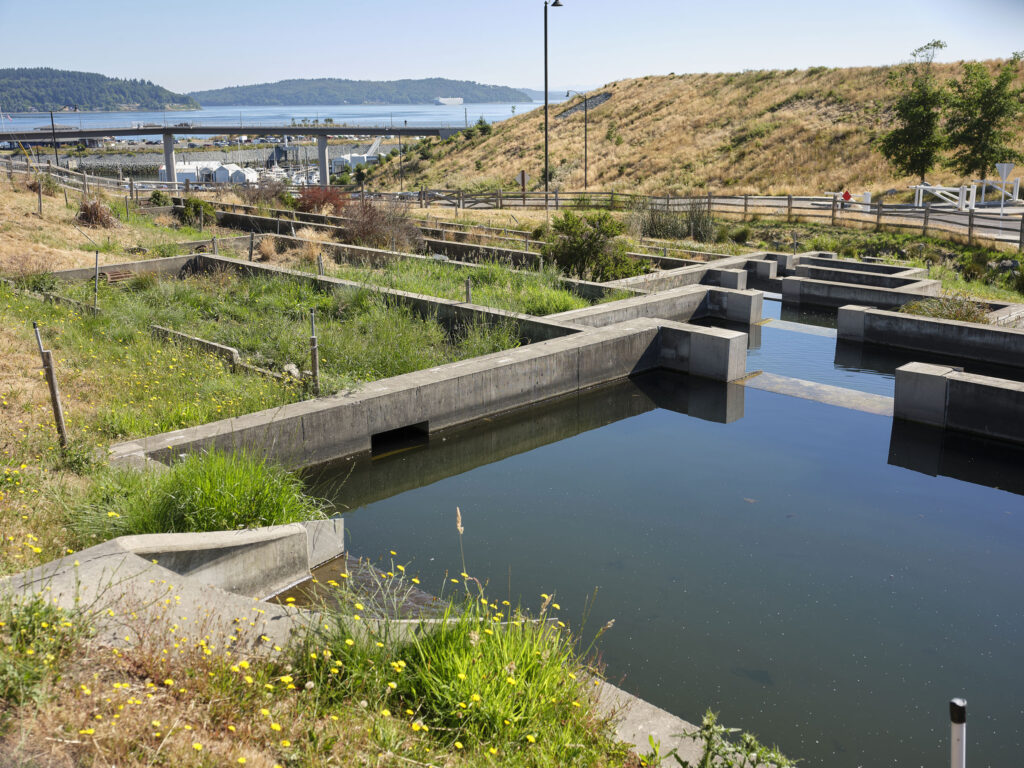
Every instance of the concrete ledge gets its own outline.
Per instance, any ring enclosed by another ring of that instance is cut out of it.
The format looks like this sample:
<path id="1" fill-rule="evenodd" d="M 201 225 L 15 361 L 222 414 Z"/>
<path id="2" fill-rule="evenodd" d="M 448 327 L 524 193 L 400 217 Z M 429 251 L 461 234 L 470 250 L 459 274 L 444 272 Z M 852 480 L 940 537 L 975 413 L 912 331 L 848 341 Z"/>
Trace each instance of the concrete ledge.
<path id="1" fill-rule="evenodd" d="M 842 340 L 904 349 L 970 360 L 974 360 L 1024 370 L 1024 330 L 977 323 L 932 318 L 897 312 L 874 309 L 861 306 L 842 306 L 838 312 L 838 337 Z"/>
<path id="2" fill-rule="evenodd" d="M 782 281 L 783 302 L 794 304 L 811 304 L 821 306 L 842 306 L 848 304 L 856 304 L 882 308 L 892 308 L 941 294 L 941 282 L 933 280 L 920 280 L 897 289 L 860 285 L 799 277 L 784 277 Z"/>
<path id="3" fill-rule="evenodd" d="M 916 363 L 911 363 L 897 369 L 896 388 L 896 416 L 901 419 L 1018 443 L 1024 443 L 1024 383 L 966 373 L 954 368 Z"/>
<path id="4" fill-rule="evenodd" d="M 136 274 L 165 274 L 178 275 L 192 262 L 195 256 L 191 254 L 115 264 L 102 264 L 99 271 L 122 270 L 130 271 Z M 94 267 L 57 271 L 52 274 L 58 279 L 65 281 L 74 281 L 93 278 L 95 274 Z"/>
<path id="5" fill-rule="evenodd" d="M 747 271 L 743 268 L 713 268 L 706 271 L 702 279 L 703 284 L 732 289 L 737 290 L 745 290 L 747 286 Z"/>
<path id="6" fill-rule="evenodd" d="M 217 343 L 179 332 L 157 325 L 149 325 L 150 331 L 153 336 L 160 339 L 173 341 L 196 347 L 213 355 L 220 357 L 233 366 L 241 364 L 241 357 L 239 351 L 235 348 Z"/>
<path id="7" fill-rule="evenodd" d="M 882 416 L 891 416 L 893 412 L 893 399 L 885 396 L 793 378 L 765 372 L 759 372 L 745 379 L 740 383 L 749 388 L 772 392 Z"/>
<path id="8" fill-rule="evenodd" d="M 734 381 L 745 376 L 747 343 L 746 334 L 730 330 L 697 326 L 680 323 L 662 322 L 659 339 L 660 343 L 659 363 L 661 367 L 725 382 Z"/>

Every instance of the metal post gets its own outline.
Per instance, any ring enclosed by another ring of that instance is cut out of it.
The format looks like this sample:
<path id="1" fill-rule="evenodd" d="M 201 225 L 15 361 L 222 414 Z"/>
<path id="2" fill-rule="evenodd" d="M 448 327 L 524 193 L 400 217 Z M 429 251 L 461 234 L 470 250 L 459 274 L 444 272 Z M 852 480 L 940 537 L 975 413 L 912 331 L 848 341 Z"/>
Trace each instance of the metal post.
<path id="1" fill-rule="evenodd" d="M 966 744 L 966 700 L 962 698 L 954 698 L 949 703 L 951 727 L 951 768 L 965 768 Z"/>
<path id="2" fill-rule="evenodd" d="M 548 82 L 548 0 L 544 1 L 544 17 L 543 21 L 544 33 L 544 94 L 545 98 L 544 111 L 544 176 L 545 210 L 547 210 L 548 204 L 549 162 L 549 141 L 548 137 L 549 129 L 549 105 Z"/>
<path id="3" fill-rule="evenodd" d="M 472 296 L 471 279 L 467 277 L 465 281 L 465 285 L 466 303 L 472 303 Z"/>
<path id="4" fill-rule="evenodd" d="M 38 209 L 38 214 L 41 219 L 42 217 L 42 184 L 41 180 L 37 178 Z"/>
<path id="5" fill-rule="evenodd" d="M 134 184 L 134 180 L 131 176 L 129 179 L 129 197 L 133 199 L 137 199 L 136 196 L 136 192 Z"/>
<path id="6" fill-rule="evenodd" d="M 125 221 L 130 223 L 130 196 L 126 194 L 125 199 Z"/>
<path id="7" fill-rule="evenodd" d="M 311 335 L 310 339 L 311 357 L 311 369 L 314 395 L 319 397 L 320 391 L 319 358 L 315 321 L 315 309 L 310 309 Z"/>
<path id="8" fill-rule="evenodd" d="M 931 201 L 924 204 L 922 231 L 922 237 L 926 237 L 928 233 L 928 229 L 930 216 Z"/>
<path id="9" fill-rule="evenodd" d="M 97 249 L 95 252 L 94 284 L 94 315 L 98 310 L 98 295 L 99 273 L 99 253 Z"/>
<path id="10" fill-rule="evenodd" d="M 251 263 L 253 261 L 254 251 L 254 233 L 250 233 L 250 239 L 248 255 L 248 259 Z"/>
<path id="11" fill-rule="evenodd" d="M 1019 238 L 1018 251 L 1020 252 L 1024 252 L 1024 216 L 1022 216 L 1021 219 L 1020 234 Z"/>
<path id="12" fill-rule="evenodd" d="M 975 211 L 973 208 L 969 211 L 968 228 L 968 246 L 973 245 L 974 239 L 974 230 L 975 226 L 974 222 L 975 218 Z"/>

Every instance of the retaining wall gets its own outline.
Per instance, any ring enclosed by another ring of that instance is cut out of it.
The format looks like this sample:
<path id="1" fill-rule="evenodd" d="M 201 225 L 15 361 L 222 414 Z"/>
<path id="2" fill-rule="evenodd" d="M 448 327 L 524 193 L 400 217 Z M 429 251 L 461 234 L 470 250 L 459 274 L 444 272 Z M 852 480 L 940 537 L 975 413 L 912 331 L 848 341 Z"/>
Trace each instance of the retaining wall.
<path id="1" fill-rule="evenodd" d="M 1019 443 L 1024 442 L 1024 383 L 967 373 L 955 368 L 914 362 L 900 367 L 896 371 L 894 414 L 896 418 Z"/>
<path id="2" fill-rule="evenodd" d="M 917 281 L 898 289 L 891 289 L 831 281 L 818 280 L 801 277 L 784 277 L 782 281 L 783 302 L 793 304 L 810 304 L 822 306 L 842 306 L 848 304 L 859 304 L 882 308 L 898 307 L 911 302 L 941 295 L 941 282 L 933 280 L 925 280 Z"/>
<path id="3" fill-rule="evenodd" d="M 858 306 L 842 306 L 838 313 L 838 338 L 841 340 L 914 350 L 1019 368 L 1024 366 L 1024 330 L 983 324 L 925 317 Z"/>
<path id="4" fill-rule="evenodd" d="M 111 450 L 114 461 L 138 462 L 142 456 L 170 463 L 182 452 L 213 449 L 255 452 L 294 468 L 372 449 L 372 437 L 410 426 L 429 433 L 661 367 L 723 381 L 741 377 L 745 371 L 746 337 L 741 332 L 641 319 L 370 383 L 358 390 L 120 444 Z"/>

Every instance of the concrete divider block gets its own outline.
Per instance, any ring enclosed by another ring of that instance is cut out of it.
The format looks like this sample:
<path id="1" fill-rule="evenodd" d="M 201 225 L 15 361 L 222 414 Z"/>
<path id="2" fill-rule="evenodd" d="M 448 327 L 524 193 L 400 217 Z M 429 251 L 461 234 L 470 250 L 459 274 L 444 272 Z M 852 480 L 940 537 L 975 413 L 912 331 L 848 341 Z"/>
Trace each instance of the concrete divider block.
<path id="1" fill-rule="evenodd" d="M 747 343 L 746 334 L 731 330 L 677 323 L 662 323 L 660 338 L 660 362 L 663 367 L 720 381 L 733 381 L 745 376 Z"/>
<path id="2" fill-rule="evenodd" d="M 945 427 L 1015 442 L 1024 442 L 1024 383 L 957 371 L 953 371 L 946 376 L 948 387 Z"/>
<path id="3" fill-rule="evenodd" d="M 745 269 L 733 268 L 712 268 L 707 270 L 702 281 L 704 284 L 737 290 L 746 290 L 747 273 Z"/>
<path id="4" fill-rule="evenodd" d="M 947 375 L 956 371 L 952 367 L 913 362 L 897 368 L 895 378 L 894 418 L 942 427 L 946 427 L 946 417 L 948 390 Z"/>
<path id="5" fill-rule="evenodd" d="M 757 279 L 761 280 L 774 279 L 778 276 L 778 263 L 773 260 L 764 260 L 758 261 L 748 262 L 752 264 L 754 273 Z"/>
<path id="6" fill-rule="evenodd" d="M 799 304 L 801 301 L 802 290 L 804 279 L 797 277 L 789 276 L 782 279 L 782 294 L 784 303 L 792 303 Z"/>
<path id="7" fill-rule="evenodd" d="M 838 309 L 837 324 L 837 335 L 839 339 L 856 342 L 863 342 L 865 333 L 865 317 L 870 308 L 856 305 L 846 305 Z"/>

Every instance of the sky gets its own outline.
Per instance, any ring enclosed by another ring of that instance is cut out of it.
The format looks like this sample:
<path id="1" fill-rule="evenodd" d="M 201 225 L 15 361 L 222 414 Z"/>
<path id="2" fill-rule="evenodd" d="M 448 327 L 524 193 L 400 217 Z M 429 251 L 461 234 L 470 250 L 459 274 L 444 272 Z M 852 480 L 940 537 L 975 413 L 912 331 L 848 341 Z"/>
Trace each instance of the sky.
<path id="1" fill-rule="evenodd" d="M 372 2 L 345 0 L 304 0 L 300 3 L 262 0 L 175 0 L 171 2 L 51 0 L 43 7 L 21 0 L 0 0 L 0 67 L 44 66 L 147 79 L 178 92 L 304 77 L 332 77 L 381 80 L 438 76 L 528 88 L 543 88 L 543 0 L 391 0 Z M 894 64 L 907 59 L 913 48 L 938 37 L 949 44 L 937 59 L 947 61 L 1006 57 L 1024 47 L 1024 0 L 814 0 L 687 2 L 680 0 L 562 0 L 564 6 L 549 9 L 549 64 L 551 89 L 590 89 L 621 78 L 658 74 Z"/>

